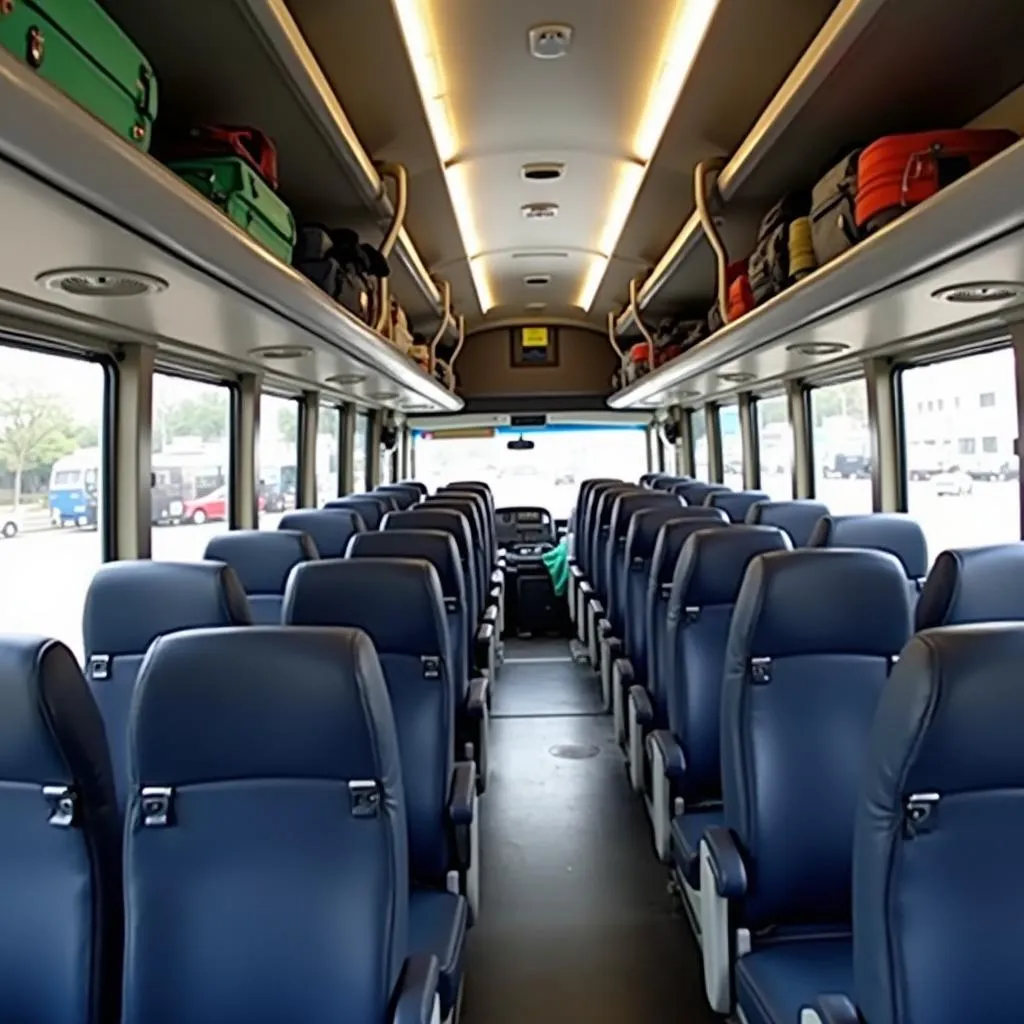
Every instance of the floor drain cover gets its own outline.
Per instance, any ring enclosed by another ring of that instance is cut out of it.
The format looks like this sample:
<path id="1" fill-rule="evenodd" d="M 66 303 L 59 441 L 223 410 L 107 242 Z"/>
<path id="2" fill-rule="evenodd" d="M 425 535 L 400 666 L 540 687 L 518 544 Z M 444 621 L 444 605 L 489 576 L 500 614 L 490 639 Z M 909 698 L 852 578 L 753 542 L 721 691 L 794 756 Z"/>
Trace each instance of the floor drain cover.
<path id="1" fill-rule="evenodd" d="M 549 749 L 549 753 L 556 758 L 567 759 L 585 759 L 594 757 L 598 755 L 600 749 L 596 746 L 573 744 L 564 744 L 555 746 Z"/>

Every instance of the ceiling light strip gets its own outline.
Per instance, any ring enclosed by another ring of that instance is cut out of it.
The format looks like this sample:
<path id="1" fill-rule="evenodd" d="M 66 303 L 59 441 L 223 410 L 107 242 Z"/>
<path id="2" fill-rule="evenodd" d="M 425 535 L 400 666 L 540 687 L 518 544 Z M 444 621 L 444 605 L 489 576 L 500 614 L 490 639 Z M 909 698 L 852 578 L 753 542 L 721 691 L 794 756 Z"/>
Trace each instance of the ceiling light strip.
<path id="1" fill-rule="evenodd" d="M 459 150 L 459 140 L 449 106 L 443 66 L 432 25 L 428 0 L 391 0 L 409 58 L 448 191 L 479 304 L 483 313 L 494 307 L 493 295 L 485 269 L 479 256 L 483 248 L 473 214 L 466 165 L 454 162 Z"/>
<path id="2" fill-rule="evenodd" d="M 718 6 L 718 0 L 680 0 L 666 44 L 658 64 L 633 141 L 633 161 L 623 165 L 605 217 L 598 243 L 598 254 L 591 261 L 576 305 L 589 313 L 655 153 L 660 143 Z"/>

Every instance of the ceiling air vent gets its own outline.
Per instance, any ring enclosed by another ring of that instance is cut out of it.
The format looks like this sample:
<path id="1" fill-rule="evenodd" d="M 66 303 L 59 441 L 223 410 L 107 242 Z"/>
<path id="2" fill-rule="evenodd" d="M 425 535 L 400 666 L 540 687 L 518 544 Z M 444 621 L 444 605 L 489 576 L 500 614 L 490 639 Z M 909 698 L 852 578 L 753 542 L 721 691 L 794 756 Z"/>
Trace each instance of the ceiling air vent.
<path id="1" fill-rule="evenodd" d="M 534 220 L 544 220 L 551 219 L 557 216 L 559 208 L 558 204 L 550 202 L 527 203 L 521 207 L 521 211 L 524 218 Z"/>
<path id="2" fill-rule="evenodd" d="M 530 275 L 523 278 L 524 284 L 529 287 L 543 287 L 549 285 L 551 281 L 551 275 Z"/>
<path id="3" fill-rule="evenodd" d="M 511 259 L 568 259 L 569 253 L 565 251 L 531 250 L 529 251 L 516 252 L 511 254 Z"/>
<path id="4" fill-rule="evenodd" d="M 547 182 L 563 178 L 565 171 L 565 165 L 557 162 L 539 162 L 524 164 L 521 170 L 522 176 L 525 180 Z"/>
<path id="5" fill-rule="evenodd" d="M 543 24 L 529 29 L 528 40 L 530 53 L 537 59 L 555 59 L 565 56 L 570 49 L 573 35 L 573 30 L 570 25 L 562 24 Z"/>

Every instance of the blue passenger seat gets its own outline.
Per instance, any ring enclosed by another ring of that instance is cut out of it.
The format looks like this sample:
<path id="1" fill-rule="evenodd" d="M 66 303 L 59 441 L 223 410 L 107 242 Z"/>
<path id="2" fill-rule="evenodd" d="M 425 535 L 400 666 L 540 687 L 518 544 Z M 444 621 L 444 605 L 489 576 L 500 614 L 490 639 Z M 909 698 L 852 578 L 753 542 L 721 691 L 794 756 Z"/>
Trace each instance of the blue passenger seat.
<path id="1" fill-rule="evenodd" d="M 795 548 L 808 547 L 813 532 L 819 520 L 824 516 L 830 515 L 828 507 L 820 502 L 808 499 L 795 499 L 782 501 L 766 501 L 756 502 L 750 506 L 745 520 L 746 524 L 774 526 L 782 529 L 789 534 Z"/>
<path id="2" fill-rule="evenodd" d="M 385 503 L 378 497 L 362 494 L 364 495 L 353 495 L 329 501 L 322 507 L 326 510 L 340 509 L 353 511 L 359 515 L 367 530 L 379 530 L 384 515 L 390 510 L 385 508 Z"/>
<path id="3" fill-rule="evenodd" d="M 1024 620 L 1024 543 L 1010 543 L 969 549 L 952 549 L 941 552 L 933 564 L 920 594 L 915 616 L 915 627 L 917 631 L 943 625 L 954 625 L 993 621 Z"/>
<path id="4" fill-rule="evenodd" d="M 1024 709 L 1021 667 L 1024 662 L 1024 625 L 991 623 L 929 630 L 917 635 L 905 649 L 881 698 L 865 768 L 854 833 L 852 988 L 829 987 L 832 980 L 805 969 L 799 975 L 807 990 L 803 1024 L 957 1024 L 1021 1020 L 1022 996 L 1020 951 L 1024 936 L 1024 873 L 1024 749 L 1019 738 Z"/>
<path id="5" fill-rule="evenodd" d="M 758 502 L 769 500 L 769 495 L 763 491 L 755 490 L 743 490 L 739 491 L 719 490 L 707 494 L 704 500 L 704 504 L 711 507 L 720 509 L 725 512 L 731 522 L 736 523 L 744 523 L 747 514 L 751 506 Z"/>
<path id="6" fill-rule="evenodd" d="M 710 495 L 716 493 L 728 493 L 731 489 L 722 484 L 714 484 L 696 480 L 691 480 L 675 485 L 672 489 L 673 493 L 683 498 L 689 505 L 702 506 Z"/>
<path id="7" fill-rule="evenodd" d="M 928 554 L 926 537 L 918 522 L 906 514 L 884 513 L 823 516 L 813 528 L 807 547 L 863 548 L 890 552 L 903 564 L 908 581 L 908 590 L 913 608 L 928 572 Z"/>
<path id="8" fill-rule="evenodd" d="M 454 692 L 443 600 L 437 573 L 429 563 L 421 559 L 363 558 L 304 563 L 292 573 L 285 602 L 284 622 L 298 626 L 342 626 L 358 628 L 370 636 L 380 661 L 394 716 L 401 753 L 409 835 L 410 935 L 416 951 L 430 951 L 440 956 L 442 1017 L 446 1019 L 457 998 L 462 974 L 463 950 L 470 906 L 476 914 L 479 895 L 479 863 L 470 855 L 476 841 L 457 842 L 452 827 L 451 795 L 472 787 L 459 823 L 476 831 L 476 765 L 472 762 L 454 762 Z"/>
<path id="9" fill-rule="evenodd" d="M 225 563 L 233 569 L 248 598 L 254 624 L 280 625 L 284 591 L 290 572 L 296 565 L 319 557 L 315 544 L 308 534 L 302 532 L 279 530 L 233 530 L 219 534 L 208 541 L 204 556 L 205 560 Z"/>
<path id="10" fill-rule="evenodd" d="M 351 509 L 303 509 L 286 513 L 279 522 L 278 528 L 282 530 L 296 530 L 307 534 L 312 540 L 321 558 L 328 559 L 343 557 L 352 536 L 366 531 L 366 526 L 359 514 Z"/>
<path id="11" fill-rule="evenodd" d="M 124 973 L 124 1024 L 275 1024 L 279 1022 L 377 1024 L 425 1020 L 438 985 L 438 962 L 430 955 L 409 955 L 407 824 L 399 748 L 386 687 L 370 640 L 358 630 L 255 627 L 243 630 L 200 630 L 163 638 L 155 644 L 141 674 L 131 730 L 132 797 L 125 841 L 127 933 Z"/>
<path id="12" fill-rule="evenodd" d="M 730 1012 L 732 993 L 747 1024 L 798 1021 L 808 975 L 823 978 L 822 991 L 847 991 L 851 972 L 850 946 L 853 825 L 875 711 L 891 670 L 912 630 L 904 569 L 893 555 L 872 550 L 806 549 L 760 555 L 750 562 L 730 626 L 723 680 L 721 739 L 723 823 L 706 830 L 700 842 L 700 902 L 705 981 L 712 1009 Z"/>
<path id="13" fill-rule="evenodd" d="M 121 831 L 113 777 L 102 721 L 74 656 L 62 643 L 41 637 L 0 637 L 0 895 L 4 921 L 0 933 L 0 1020 L 36 1024 L 108 1024 L 119 1019 L 123 921 L 121 886 Z"/>
<path id="14" fill-rule="evenodd" d="M 162 635 L 195 628 L 241 626 L 253 623 L 249 602 L 234 570 L 220 562 L 175 563 L 139 560 L 105 563 L 95 574 L 87 592 L 83 615 L 83 633 L 86 661 L 86 677 L 103 719 L 120 806 L 123 810 L 127 789 L 127 764 L 126 751 L 128 719 L 140 666 L 152 642 Z"/>

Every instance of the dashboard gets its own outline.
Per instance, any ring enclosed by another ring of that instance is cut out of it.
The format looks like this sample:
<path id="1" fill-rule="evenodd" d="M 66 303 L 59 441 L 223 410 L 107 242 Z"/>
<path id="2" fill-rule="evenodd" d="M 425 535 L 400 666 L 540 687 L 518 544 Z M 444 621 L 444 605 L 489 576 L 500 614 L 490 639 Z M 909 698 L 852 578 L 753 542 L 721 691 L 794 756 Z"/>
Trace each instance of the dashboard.
<path id="1" fill-rule="evenodd" d="M 496 539 L 498 546 L 522 554 L 539 554 L 548 549 L 556 543 L 556 532 L 553 518 L 547 509 L 534 506 L 498 508 L 495 513 L 496 525 Z"/>

